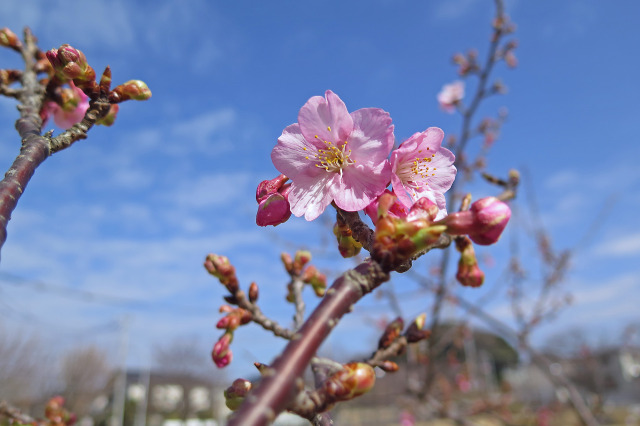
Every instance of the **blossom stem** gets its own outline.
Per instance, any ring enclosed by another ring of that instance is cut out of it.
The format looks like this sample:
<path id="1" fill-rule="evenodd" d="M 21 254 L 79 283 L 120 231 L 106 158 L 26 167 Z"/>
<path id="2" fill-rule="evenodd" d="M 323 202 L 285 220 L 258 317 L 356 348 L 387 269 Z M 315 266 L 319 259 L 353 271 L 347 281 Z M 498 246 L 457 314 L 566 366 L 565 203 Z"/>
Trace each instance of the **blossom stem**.
<path id="1" fill-rule="evenodd" d="M 389 275 L 376 261 L 370 260 L 364 262 L 352 270 L 348 271 L 335 281 L 321 302 L 270 368 L 269 372 L 263 375 L 262 381 L 230 419 L 229 426 L 255 426 L 268 424 L 279 413 L 287 407 L 291 397 L 295 395 L 295 384 L 321 344 L 344 314 L 348 312 L 357 301 L 389 279 Z"/>

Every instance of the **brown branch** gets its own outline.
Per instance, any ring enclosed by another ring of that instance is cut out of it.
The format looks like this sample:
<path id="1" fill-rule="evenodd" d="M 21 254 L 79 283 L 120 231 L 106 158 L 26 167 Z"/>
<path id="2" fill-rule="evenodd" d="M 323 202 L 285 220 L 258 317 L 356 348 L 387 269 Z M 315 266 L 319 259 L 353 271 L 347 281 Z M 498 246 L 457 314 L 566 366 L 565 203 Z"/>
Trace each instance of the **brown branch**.
<path id="1" fill-rule="evenodd" d="M 256 389 L 247 397 L 241 407 L 230 418 L 229 425 L 255 426 L 268 424 L 285 408 L 296 394 L 295 384 L 321 344 L 344 314 L 348 312 L 359 299 L 389 279 L 388 272 L 384 271 L 376 261 L 368 260 L 339 277 L 327 292 L 324 298 L 266 373 Z"/>
<path id="2" fill-rule="evenodd" d="M 266 330 L 271 332 L 276 336 L 289 340 L 294 336 L 294 332 L 288 329 L 283 327 L 276 322 L 266 317 L 256 303 L 250 302 L 243 291 L 238 290 L 234 293 L 232 293 L 233 298 L 236 305 L 250 312 L 252 316 L 251 321 L 259 325 Z"/>
<path id="3" fill-rule="evenodd" d="M 374 231 L 371 229 L 361 220 L 358 212 L 349 212 L 336 207 L 337 213 L 340 217 L 349 227 L 351 229 L 353 238 L 358 241 L 362 245 L 364 249 L 370 252 L 373 245 Z"/>
<path id="4" fill-rule="evenodd" d="M 86 112 L 82 121 L 76 124 L 61 134 L 50 140 L 51 148 L 51 154 L 69 147 L 76 141 L 87 138 L 87 133 L 95 124 L 99 120 L 108 114 L 111 106 L 108 100 L 108 94 L 103 94 L 95 100 L 90 101 L 90 105 Z"/>
<path id="5" fill-rule="evenodd" d="M 39 113 L 43 100 L 44 90 L 37 80 L 37 75 L 34 69 L 35 63 L 34 59 L 37 48 L 31 31 L 27 28 L 25 32 L 25 42 L 21 51 L 25 66 L 25 71 L 21 77 L 22 89 L 18 96 L 20 116 L 16 123 L 16 127 L 22 140 L 20 152 L 0 183 L 0 250 L 7 239 L 7 226 L 13 211 L 16 207 L 18 201 L 38 166 L 50 155 L 50 150 L 48 140 L 40 134 L 42 122 Z"/>

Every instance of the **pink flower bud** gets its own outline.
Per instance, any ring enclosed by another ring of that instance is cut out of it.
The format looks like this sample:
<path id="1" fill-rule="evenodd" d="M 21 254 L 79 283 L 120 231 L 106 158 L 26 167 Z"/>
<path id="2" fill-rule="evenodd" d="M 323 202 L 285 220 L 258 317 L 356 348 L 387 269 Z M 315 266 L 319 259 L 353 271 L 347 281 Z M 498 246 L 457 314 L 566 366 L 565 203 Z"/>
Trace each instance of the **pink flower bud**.
<path id="1" fill-rule="evenodd" d="M 495 197 L 487 197 L 474 202 L 471 206 L 471 210 L 453 213 L 436 223 L 447 226 L 446 232 L 452 235 L 468 235 L 473 242 L 480 245 L 489 245 L 497 242 L 499 238 L 506 226 L 511 216 L 511 211 L 508 205 Z"/>
<path id="2" fill-rule="evenodd" d="M 230 344 L 233 336 L 232 333 L 227 332 L 219 339 L 214 346 L 211 355 L 214 362 L 218 368 L 222 368 L 228 365 L 232 360 L 232 352 L 230 348 Z"/>
<path id="3" fill-rule="evenodd" d="M 282 174 L 271 180 L 267 180 L 260 182 L 257 188 L 256 193 L 256 201 L 259 203 L 270 195 L 278 192 L 282 187 L 289 179 L 284 175 Z"/>
<path id="4" fill-rule="evenodd" d="M 267 226 L 269 225 L 276 226 L 287 221 L 291 217 L 290 205 L 286 196 L 276 191 L 275 193 L 268 195 L 259 202 L 258 211 L 256 217 L 256 224 L 259 226 Z"/>
<path id="5" fill-rule="evenodd" d="M 50 50 L 45 54 L 59 78 L 63 80 L 73 79 L 77 83 L 81 81 L 95 81 L 95 72 L 88 64 L 85 55 L 80 51 L 67 44 L 63 44 L 60 48 Z"/>

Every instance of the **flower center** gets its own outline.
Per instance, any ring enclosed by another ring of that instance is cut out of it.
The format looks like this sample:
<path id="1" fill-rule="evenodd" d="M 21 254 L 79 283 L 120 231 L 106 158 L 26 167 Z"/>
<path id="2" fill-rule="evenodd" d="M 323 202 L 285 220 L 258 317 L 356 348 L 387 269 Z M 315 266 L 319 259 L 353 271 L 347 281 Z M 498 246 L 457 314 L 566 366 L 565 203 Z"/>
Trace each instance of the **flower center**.
<path id="1" fill-rule="evenodd" d="M 343 169 L 348 166 L 355 163 L 355 160 L 350 158 L 351 150 L 347 146 L 348 142 L 334 144 L 333 142 L 324 140 L 323 143 L 325 147 L 324 149 L 318 149 L 316 154 L 311 158 L 308 156 L 304 158 L 316 162 L 315 167 L 323 168 L 328 172 L 339 172 L 341 175 Z M 316 134 L 315 138 L 320 139 Z M 308 148 L 302 148 L 306 151 Z"/>
<path id="2" fill-rule="evenodd" d="M 426 189 L 429 177 L 435 176 L 436 169 L 435 167 L 431 168 L 428 165 L 436 155 L 432 153 L 430 157 L 417 157 L 412 161 L 405 161 L 398 166 L 396 173 L 405 186 L 418 190 Z M 422 153 L 421 149 L 418 153 Z"/>

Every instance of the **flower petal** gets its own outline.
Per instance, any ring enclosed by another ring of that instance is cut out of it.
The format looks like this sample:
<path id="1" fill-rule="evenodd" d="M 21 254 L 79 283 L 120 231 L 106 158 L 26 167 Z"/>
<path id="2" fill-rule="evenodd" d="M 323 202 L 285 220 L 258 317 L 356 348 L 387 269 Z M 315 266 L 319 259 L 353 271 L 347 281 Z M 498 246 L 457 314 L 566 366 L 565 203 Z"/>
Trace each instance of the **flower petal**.
<path id="1" fill-rule="evenodd" d="M 301 132 L 308 141 L 312 142 L 319 138 L 320 144 L 324 141 L 328 141 L 335 144 L 345 141 L 353 129 L 353 121 L 343 101 L 332 91 L 329 90 L 325 93 L 325 97 L 317 96 L 310 98 L 300 110 L 298 117 Z M 318 145 L 318 147 L 324 148 L 324 146 Z"/>
<path id="2" fill-rule="evenodd" d="M 282 134 L 278 139 L 278 144 L 272 149 L 271 158 L 276 169 L 294 181 L 300 176 L 317 176 L 323 174 L 327 174 L 325 170 L 314 166 L 316 162 L 312 160 L 317 149 L 314 145 L 306 140 L 300 131 L 300 126 L 296 123 L 289 126 L 284 129 Z"/>
<path id="3" fill-rule="evenodd" d="M 307 221 L 311 221 L 317 218 L 326 208 L 331 203 L 332 199 L 330 188 L 334 186 L 339 175 L 334 173 L 327 173 L 322 170 L 324 174 L 314 178 L 300 177 L 292 183 L 291 190 L 288 195 L 288 199 L 291 207 L 291 211 L 295 216 L 299 217 L 303 215 Z"/>
<path id="4" fill-rule="evenodd" d="M 338 178 L 335 185 L 330 188 L 333 199 L 337 206 L 347 211 L 358 211 L 363 209 L 372 202 L 383 192 L 388 185 L 391 173 L 391 169 L 389 163 L 385 161 L 374 169 L 357 164 L 343 169 L 342 175 L 336 174 Z"/>
<path id="5" fill-rule="evenodd" d="M 354 111 L 350 114 L 353 119 L 354 127 L 353 131 L 348 140 L 348 145 L 352 152 L 349 156 L 358 163 L 372 166 L 376 166 L 387 159 L 394 143 L 393 127 L 390 115 L 384 110 L 377 108 L 365 108 Z"/>

